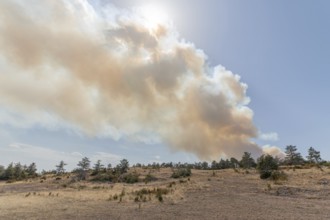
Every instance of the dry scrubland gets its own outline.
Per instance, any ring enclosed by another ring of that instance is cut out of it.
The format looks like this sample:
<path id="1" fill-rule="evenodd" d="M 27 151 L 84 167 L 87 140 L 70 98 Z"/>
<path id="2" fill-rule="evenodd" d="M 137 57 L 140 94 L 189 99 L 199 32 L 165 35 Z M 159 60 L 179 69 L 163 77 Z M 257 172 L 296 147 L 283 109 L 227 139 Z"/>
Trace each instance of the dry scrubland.
<path id="1" fill-rule="evenodd" d="M 146 170 L 140 169 L 136 170 L 142 177 L 150 172 L 159 180 L 147 183 L 125 184 L 121 183 L 71 182 L 72 176 L 65 175 L 60 179 L 49 174 L 45 180 L 40 178 L 26 181 L 12 183 L 0 182 L 0 219 L 330 219 L 330 169 L 324 167 L 323 171 L 317 168 L 293 170 L 284 170 L 288 175 L 288 181 L 279 181 L 261 180 L 255 170 L 248 171 L 228 169 L 224 170 L 192 170 L 191 178 L 176 179 L 170 178 L 172 171 L 168 168 L 163 168 L 159 170 Z"/>

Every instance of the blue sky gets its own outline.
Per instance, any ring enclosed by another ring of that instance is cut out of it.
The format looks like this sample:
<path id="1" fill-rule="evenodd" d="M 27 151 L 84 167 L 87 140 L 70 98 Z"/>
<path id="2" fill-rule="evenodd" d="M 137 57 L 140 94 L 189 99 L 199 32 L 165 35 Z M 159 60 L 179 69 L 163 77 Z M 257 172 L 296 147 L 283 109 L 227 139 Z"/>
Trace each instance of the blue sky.
<path id="1" fill-rule="evenodd" d="M 261 146 L 266 145 L 276 146 L 283 150 L 286 145 L 296 145 L 301 153 L 305 156 L 310 145 L 320 151 L 323 159 L 330 160 L 330 152 L 328 148 L 330 128 L 330 119 L 326 116 L 330 110 L 330 103 L 326 100 L 329 93 L 330 45 L 330 5 L 329 1 L 220 1 L 212 0 L 204 1 L 198 0 L 137 1 L 119 0 L 117 1 L 89 1 L 97 13 L 109 4 L 118 9 L 130 9 L 146 5 L 153 5 L 168 15 L 181 39 L 192 43 L 206 54 L 208 66 L 212 67 L 221 65 L 241 77 L 240 81 L 248 85 L 247 95 L 252 100 L 247 106 L 254 112 L 253 121 L 259 132 L 273 137 L 266 140 L 257 137 L 252 139 Z M 126 158 L 132 163 L 146 163 L 168 161 L 192 162 L 199 160 L 195 153 L 169 147 L 166 143 L 156 141 L 151 143 L 136 142 L 129 138 L 115 138 L 107 136 L 91 136 L 83 132 L 78 132 L 64 119 L 58 120 L 46 115 L 47 123 L 35 123 L 27 112 L 23 117 L 10 109 L 5 103 L 0 103 L 0 164 L 6 165 L 12 161 L 20 161 L 24 163 L 36 162 L 39 168 L 52 169 L 61 157 L 68 161 L 69 168 L 73 168 L 82 156 L 88 156 L 94 161 L 100 159 L 105 163 L 116 163 L 122 158 Z M 0 74 L 6 74 L 8 63 L 0 63 Z M 0 4 L 4 9 L 7 4 Z"/>

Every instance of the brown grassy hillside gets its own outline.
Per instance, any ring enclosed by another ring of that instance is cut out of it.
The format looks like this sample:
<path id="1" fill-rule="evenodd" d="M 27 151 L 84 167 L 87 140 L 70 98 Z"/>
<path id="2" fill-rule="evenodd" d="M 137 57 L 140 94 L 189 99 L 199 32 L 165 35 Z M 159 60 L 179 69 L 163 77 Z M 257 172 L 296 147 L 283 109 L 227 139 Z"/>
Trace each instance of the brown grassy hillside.
<path id="1" fill-rule="evenodd" d="M 246 172 L 242 170 L 234 170 L 230 169 L 213 171 L 193 170 L 191 178 L 175 179 L 171 178 L 172 171 L 166 167 L 159 170 L 146 171 L 141 169 L 136 171 L 143 176 L 150 172 L 158 180 L 148 183 L 140 182 L 135 184 L 77 181 L 72 181 L 72 177 L 67 174 L 59 178 L 51 175 L 22 182 L 8 183 L 0 182 L 0 219 L 330 219 L 330 170 L 326 169 L 322 171 L 315 168 L 284 171 L 288 174 L 288 180 L 280 181 L 260 180 L 258 174 L 253 170 Z"/>

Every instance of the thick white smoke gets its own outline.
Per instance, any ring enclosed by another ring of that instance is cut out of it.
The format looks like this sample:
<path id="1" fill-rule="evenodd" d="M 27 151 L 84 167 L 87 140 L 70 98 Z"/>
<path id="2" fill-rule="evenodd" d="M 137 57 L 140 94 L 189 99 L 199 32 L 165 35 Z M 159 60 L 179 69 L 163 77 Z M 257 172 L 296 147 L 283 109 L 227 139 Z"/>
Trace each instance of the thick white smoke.
<path id="1" fill-rule="evenodd" d="M 182 150 L 196 154 L 201 159 L 217 159 L 221 156 L 231 156 L 240 157 L 245 150 L 257 156 L 262 153 L 262 149 L 250 140 L 259 134 L 252 121 L 253 113 L 247 106 L 249 99 L 246 95 L 247 85 L 240 82 L 240 77 L 220 66 L 212 67 L 207 64 L 207 59 L 203 51 L 196 49 L 194 45 L 183 40 L 169 23 L 161 23 L 151 27 L 146 18 L 136 10 L 120 10 L 110 6 L 102 12 L 97 11 L 86 1 L 49 1 L 35 0 L 31 1 L 9 0 L 1 0 L 0 8 L 0 106 L 25 118 L 33 117 L 37 123 L 49 125 L 37 115 L 43 115 L 63 121 L 70 126 L 77 128 L 89 135 L 105 135 L 114 138 L 128 138 L 141 137 L 141 139 L 160 140 L 175 150 Z"/>

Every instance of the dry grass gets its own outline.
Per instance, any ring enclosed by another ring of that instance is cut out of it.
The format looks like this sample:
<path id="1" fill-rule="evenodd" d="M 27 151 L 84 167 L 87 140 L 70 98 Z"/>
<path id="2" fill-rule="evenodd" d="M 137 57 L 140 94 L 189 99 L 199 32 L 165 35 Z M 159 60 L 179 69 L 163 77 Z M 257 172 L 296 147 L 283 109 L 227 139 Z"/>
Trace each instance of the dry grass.
<path id="1" fill-rule="evenodd" d="M 172 169 L 150 170 L 135 169 L 141 174 L 141 178 L 149 173 L 156 177 L 157 181 L 147 183 L 141 182 L 135 184 L 84 182 L 72 182 L 70 178 L 63 178 L 57 181 L 55 176 L 48 176 L 41 184 L 40 179 L 21 182 L 11 183 L 0 182 L 0 219 L 330 219 L 330 170 L 326 169 L 322 170 L 315 168 L 308 169 L 284 170 L 288 175 L 288 180 L 276 182 L 268 180 L 260 180 L 258 175 L 255 171 L 251 171 L 247 174 L 241 170 L 226 170 L 210 171 L 192 170 L 192 177 L 181 179 L 171 179 Z M 162 192 L 162 201 L 160 202 L 158 191 Z"/>

